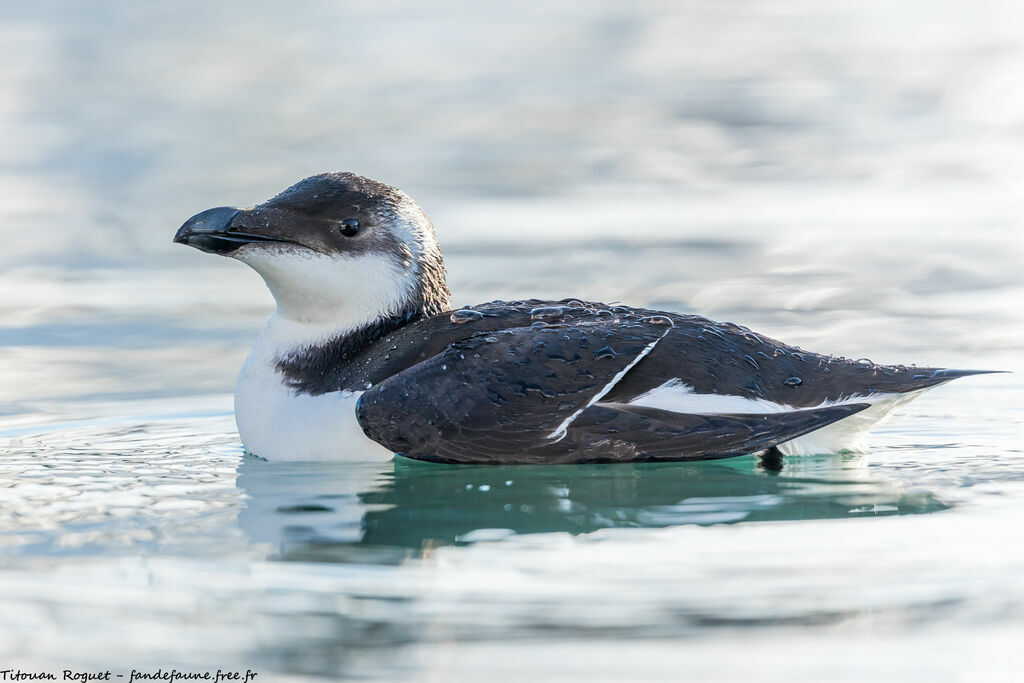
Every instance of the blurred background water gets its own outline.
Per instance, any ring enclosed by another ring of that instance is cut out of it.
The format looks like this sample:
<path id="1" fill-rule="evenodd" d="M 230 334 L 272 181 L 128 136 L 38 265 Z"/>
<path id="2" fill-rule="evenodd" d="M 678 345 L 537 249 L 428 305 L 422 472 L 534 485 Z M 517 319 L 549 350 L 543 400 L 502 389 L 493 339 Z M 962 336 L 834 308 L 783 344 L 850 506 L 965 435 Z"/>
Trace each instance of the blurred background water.
<path id="1" fill-rule="evenodd" d="M 254 668 L 268 679 L 334 677 L 424 680 L 1015 680 L 1024 630 L 1024 468 L 1020 374 L 968 378 L 925 395 L 874 434 L 871 454 L 790 459 L 780 473 L 762 469 L 753 457 L 715 463 L 524 468 L 269 463 L 242 455 L 230 411 L 233 378 L 272 302 L 258 278 L 239 264 L 169 244 L 182 220 L 210 206 L 255 204 L 302 177 L 325 170 L 352 170 L 403 188 L 422 204 L 438 228 L 456 304 L 531 296 L 619 301 L 729 319 L 806 348 L 879 361 L 1020 370 L 1023 339 L 1024 48 L 1022 3 L 660 2 L 438 3 L 134 3 L 0 2 L 0 614 L 0 668 Z"/>

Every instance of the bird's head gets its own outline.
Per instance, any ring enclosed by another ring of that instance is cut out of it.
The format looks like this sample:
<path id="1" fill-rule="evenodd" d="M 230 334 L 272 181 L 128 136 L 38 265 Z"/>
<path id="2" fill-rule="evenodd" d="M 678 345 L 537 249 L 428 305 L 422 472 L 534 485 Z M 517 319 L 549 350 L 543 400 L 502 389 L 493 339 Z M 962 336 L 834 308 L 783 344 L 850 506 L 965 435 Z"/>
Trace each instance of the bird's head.
<path id="1" fill-rule="evenodd" d="M 173 239 L 206 252 L 227 256 L 246 263 L 261 275 L 276 300 L 280 315 L 296 322 L 315 324 L 336 323 L 354 327 L 392 316 L 419 313 L 430 315 L 447 310 L 449 298 L 442 258 L 432 225 L 421 208 L 406 194 L 390 186 L 350 173 L 325 173 L 304 179 L 266 202 L 247 209 L 220 207 L 204 211 L 185 221 Z"/>

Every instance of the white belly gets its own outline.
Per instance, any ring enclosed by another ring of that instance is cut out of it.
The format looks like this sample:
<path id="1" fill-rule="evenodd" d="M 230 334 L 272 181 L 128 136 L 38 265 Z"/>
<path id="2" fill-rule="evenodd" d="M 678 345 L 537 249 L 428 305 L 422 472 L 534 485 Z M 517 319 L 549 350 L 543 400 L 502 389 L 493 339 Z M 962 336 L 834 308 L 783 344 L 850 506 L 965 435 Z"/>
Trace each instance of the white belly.
<path id="1" fill-rule="evenodd" d="M 392 458 L 392 452 L 366 437 L 359 426 L 355 414 L 355 405 L 362 392 L 334 392 L 317 396 L 296 393 L 282 384 L 280 376 L 272 369 L 250 357 L 239 374 L 235 392 L 235 416 L 239 434 L 246 452 L 274 461 L 383 461 Z"/>

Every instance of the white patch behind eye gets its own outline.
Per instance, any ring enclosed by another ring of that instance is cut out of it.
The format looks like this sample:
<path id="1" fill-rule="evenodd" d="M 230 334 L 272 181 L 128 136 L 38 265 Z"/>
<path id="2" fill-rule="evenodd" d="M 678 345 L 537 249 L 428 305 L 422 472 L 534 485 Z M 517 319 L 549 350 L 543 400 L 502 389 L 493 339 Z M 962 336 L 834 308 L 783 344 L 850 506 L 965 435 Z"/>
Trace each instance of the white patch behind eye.
<path id="1" fill-rule="evenodd" d="M 408 247 L 412 255 L 414 263 L 418 266 L 421 261 L 428 257 L 440 258 L 440 248 L 436 241 L 431 223 L 422 209 L 410 198 L 406 196 L 404 201 L 399 202 L 394 208 L 395 220 L 391 222 L 390 228 L 395 236 Z"/>

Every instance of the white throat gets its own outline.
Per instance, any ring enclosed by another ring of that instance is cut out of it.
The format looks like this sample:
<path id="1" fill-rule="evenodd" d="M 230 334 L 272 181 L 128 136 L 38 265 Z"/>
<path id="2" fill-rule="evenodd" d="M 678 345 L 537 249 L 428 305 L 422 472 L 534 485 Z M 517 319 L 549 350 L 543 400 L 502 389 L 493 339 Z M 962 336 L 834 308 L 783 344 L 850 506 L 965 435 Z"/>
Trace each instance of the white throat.
<path id="1" fill-rule="evenodd" d="M 296 249 L 286 246 L 246 245 L 232 255 L 258 272 L 275 298 L 278 316 L 296 324 L 308 326 L 312 329 L 325 328 L 343 332 L 356 329 L 383 317 L 394 315 L 402 311 L 414 297 L 417 273 L 410 267 L 404 267 L 387 255 L 371 253 L 332 256 L 305 249 Z"/>
<path id="2" fill-rule="evenodd" d="M 375 254 L 333 257 L 306 250 L 260 246 L 253 249 L 244 246 L 234 257 L 249 265 L 261 275 L 277 302 L 277 309 L 268 319 L 239 374 L 235 392 L 235 416 L 240 436 L 246 451 L 273 460 L 378 460 L 392 457 L 390 452 L 364 436 L 356 420 L 354 409 L 358 394 L 336 392 L 315 396 L 298 394 L 286 384 L 277 367 L 280 360 L 304 348 L 329 341 L 381 319 L 398 313 L 408 306 L 414 291 L 414 273 L 403 270 L 393 259 Z"/>

